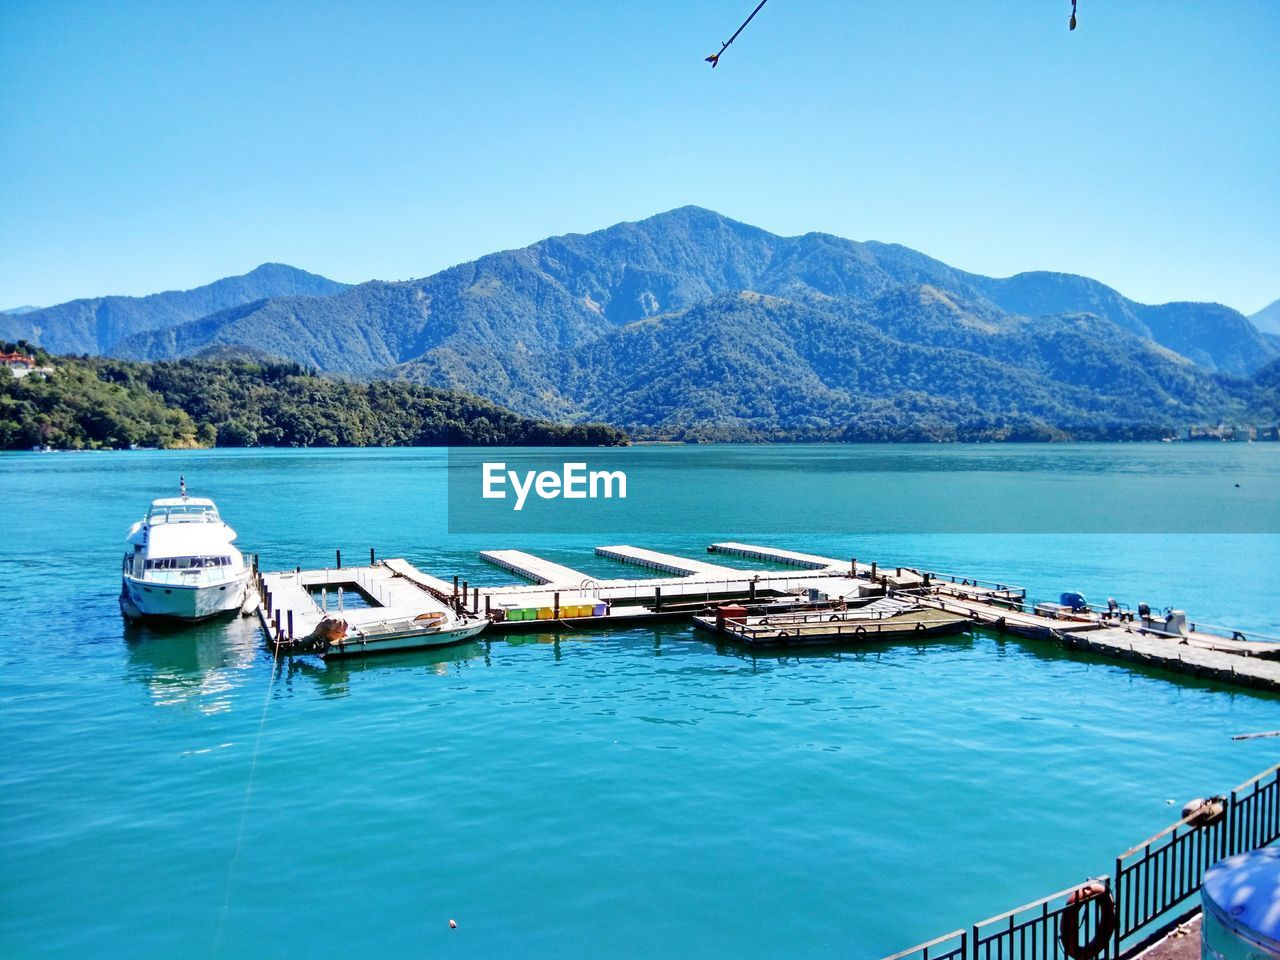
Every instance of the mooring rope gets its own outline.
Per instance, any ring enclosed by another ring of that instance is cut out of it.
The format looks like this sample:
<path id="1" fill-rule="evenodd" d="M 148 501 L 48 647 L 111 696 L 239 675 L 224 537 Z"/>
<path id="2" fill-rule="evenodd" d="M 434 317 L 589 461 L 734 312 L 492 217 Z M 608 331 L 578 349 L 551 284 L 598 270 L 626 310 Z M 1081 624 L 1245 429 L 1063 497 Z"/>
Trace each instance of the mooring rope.
<path id="1" fill-rule="evenodd" d="M 240 858 L 247 820 L 251 806 L 255 775 L 264 728 L 279 661 L 280 644 L 273 644 L 273 653 L 270 676 L 264 699 L 257 732 L 251 757 L 251 762 L 233 855 L 229 864 L 222 908 L 212 952 L 213 957 L 218 956 L 222 942 L 226 920 L 228 916 L 232 884 Z"/>

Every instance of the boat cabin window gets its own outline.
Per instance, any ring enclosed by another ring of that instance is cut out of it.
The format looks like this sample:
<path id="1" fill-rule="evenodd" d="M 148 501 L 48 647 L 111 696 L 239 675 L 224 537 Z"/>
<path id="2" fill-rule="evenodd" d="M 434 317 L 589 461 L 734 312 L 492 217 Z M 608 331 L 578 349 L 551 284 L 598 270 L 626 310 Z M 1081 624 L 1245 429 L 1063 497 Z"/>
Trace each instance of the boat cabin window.
<path id="1" fill-rule="evenodd" d="M 231 556 L 203 556 L 201 557 L 176 557 L 152 559 L 146 561 L 146 570 L 178 570 L 201 569 L 230 566 L 232 562 Z"/>
<path id="2" fill-rule="evenodd" d="M 219 522 L 219 517 L 215 506 L 204 504 L 180 504 L 164 506 L 154 506 L 150 509 L 147 519 L 150 524 L 182 522 Z"/>

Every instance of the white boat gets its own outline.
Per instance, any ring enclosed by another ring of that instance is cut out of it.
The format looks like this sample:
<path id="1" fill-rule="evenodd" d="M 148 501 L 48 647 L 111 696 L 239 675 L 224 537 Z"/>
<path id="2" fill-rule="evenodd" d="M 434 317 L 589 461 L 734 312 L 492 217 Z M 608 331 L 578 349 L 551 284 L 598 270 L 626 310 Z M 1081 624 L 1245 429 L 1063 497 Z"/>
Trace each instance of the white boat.
<path id="1" fill-rule="evenodd" d="M 313 651 L 327 659 L 436 648 L 461 643 L 479 634 L 489 624 L 486 619 L 459 614 L 453 611 L 439 611 L 401 619 L 373 621 L 369 618 L 325 617 L 311 635 L 299 641 L 286 642 L 285 646 L 302 652 Z"/>
<path id="2" fill-rule="evenodd" d="M 127 536 L 128 551 L 124 554 L 120 606 L 126 618 L 159 617 L 194 621 L 243 608 L 251 575 L 240 551 L 233 546 L 237 533 L 222 520 L 212 499 L 189 497 L 183 480 L 180 497 L 155 499 L 145 517 L 131 527 Z"/>

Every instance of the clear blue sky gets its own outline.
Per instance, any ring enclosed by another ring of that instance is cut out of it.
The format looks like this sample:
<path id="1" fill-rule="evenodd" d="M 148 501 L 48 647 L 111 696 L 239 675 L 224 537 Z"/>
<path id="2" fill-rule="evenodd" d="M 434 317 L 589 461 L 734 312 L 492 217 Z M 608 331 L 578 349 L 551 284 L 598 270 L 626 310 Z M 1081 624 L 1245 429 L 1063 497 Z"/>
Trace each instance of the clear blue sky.
<path id="1" fill-rule="evenodd" d="M 695 203 L 784 234 L 821 230 L 852 238 L 901 242 L 969 270 L 1002 276 L 1030 268 L 1092 275 L 1143 301 L 1214 299 L 1251 313 L 1280 295 L 1280 1 L 1080 0 L 1080 29 L 1067 32 L 1068 0 L 824 0 L 771 0 L 714 72 L 702 61 L 753 7 L 753 0 L 442 2 L 84 2 L 5 0 L 0 5 L 0 307 L 193 286 L 274 259 L 347 281 L 417 277 L 481 254 Z"/>

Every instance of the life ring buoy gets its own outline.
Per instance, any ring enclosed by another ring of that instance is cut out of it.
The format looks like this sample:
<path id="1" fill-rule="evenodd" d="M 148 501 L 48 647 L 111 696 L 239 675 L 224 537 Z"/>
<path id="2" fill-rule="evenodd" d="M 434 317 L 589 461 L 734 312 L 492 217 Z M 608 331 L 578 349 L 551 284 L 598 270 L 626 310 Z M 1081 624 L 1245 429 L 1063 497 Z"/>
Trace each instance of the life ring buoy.
<path id="1" fill-rule="evenodd" d="M 927 629 L 923 622 L 917 622 L 915 625 L 915 632 L 923 632 Z"/>
<path id="2" fill-rule="evenodd" d="M 854 630 L 854 633 L 857 635 L 865 634 L 866 630 L 865 626 L 861 625 L 857 625 Z"/>
<path id="3" fill-rule="evenodd" d="M 1116 919 L 1116 907 L 1108 889 L 1104 884 L 1094 881 L 1080 887 L 1068 896 L 1067 904 L 1061 915 L 1059 930 L 1059 941 L 1064 952 L 1073 960 L 1093 960 L 1103 952 L 1115 931 Z M 1098 901 L 1098 917 L 1093 936 L 1083 943 L 1079 941 L 1080 930 L 1079 925 L 1081 907 L 1094 900 Z"/>

